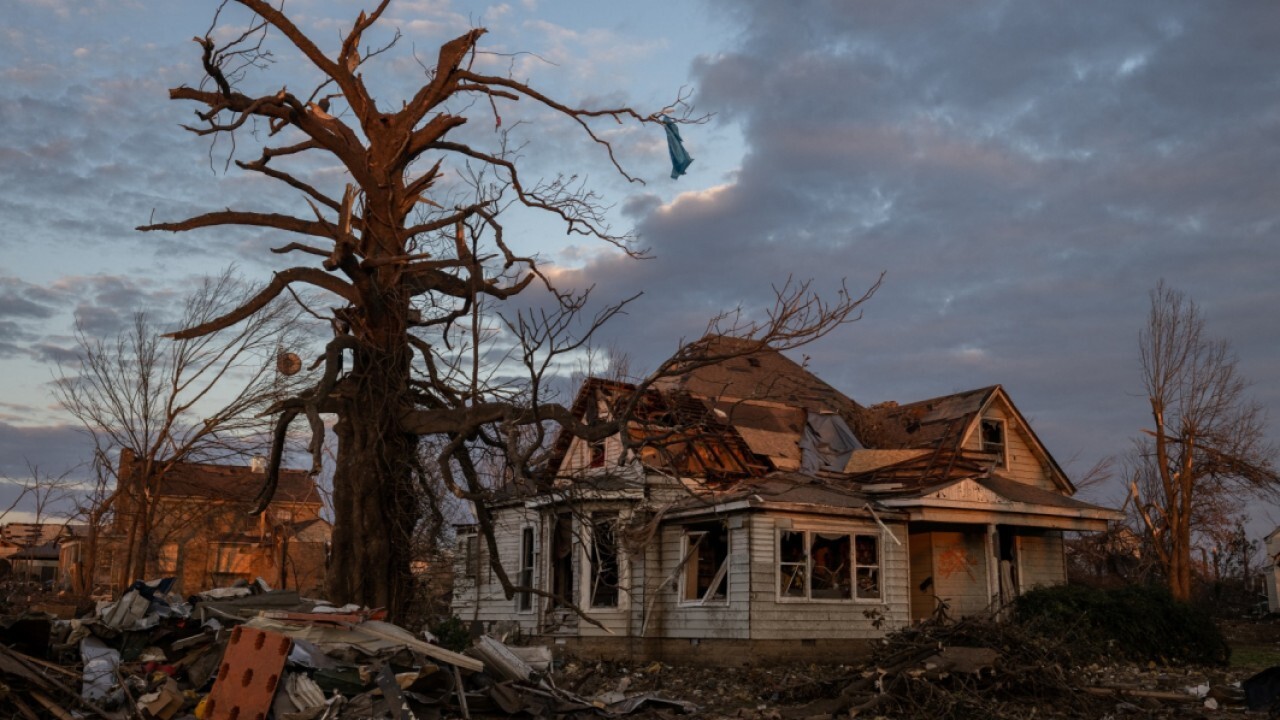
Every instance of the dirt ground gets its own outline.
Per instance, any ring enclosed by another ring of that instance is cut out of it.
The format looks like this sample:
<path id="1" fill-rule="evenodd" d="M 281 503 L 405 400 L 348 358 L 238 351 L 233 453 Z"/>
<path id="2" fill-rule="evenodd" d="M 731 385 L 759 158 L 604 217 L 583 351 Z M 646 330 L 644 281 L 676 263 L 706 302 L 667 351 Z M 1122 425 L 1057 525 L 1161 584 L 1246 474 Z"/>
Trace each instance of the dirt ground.
<path id="1" fill-rule="evenodd" d="M 679 667 L 658 663 L 638 667 L 605 662 L 568 662 L 555 676 L 556 685 L 591 698 L 612 691 L 626 693 L 652 691 L 666 697 L 692 702 L 699 707 L 696 717 L 714 719 L 782 720 L 811 717 L 804 712 L 809 701 L 835 695 L 844 687 L 861 676 L 864 669 L 850 666 L 812 664 L 738 668 Z M 1079 717 L 1132 718 L 1267 718 L 1267 712 L 1249 712 L 1240 704 L 1238 683 L 1264 669 L 1280 664 L 1280 617 L 1226 622 L 1221 625 L 1232 647 L 1232 663 L 1227 667 L 1162 667 L 1155 664 L 1096 664 L 1078 669 L 1082 686 L 1120 688 L 1115 697 L 1103 697 L 1102 714 L 1078 715 L 1049 703 L 1025 706 L 1026 717 L 1063 718 Z M 648 711 L 643 717 L 676 717 L 671 711 Z M 857 716 L 889 720 L 908 716 L 870 714 Z"/>

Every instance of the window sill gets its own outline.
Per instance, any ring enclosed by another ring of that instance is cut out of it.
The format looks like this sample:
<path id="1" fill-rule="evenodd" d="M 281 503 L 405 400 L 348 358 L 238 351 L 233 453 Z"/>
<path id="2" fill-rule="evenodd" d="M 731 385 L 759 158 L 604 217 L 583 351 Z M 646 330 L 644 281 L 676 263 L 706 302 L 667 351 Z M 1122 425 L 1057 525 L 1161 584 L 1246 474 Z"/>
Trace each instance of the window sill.
<path id="1" fill-rule="evenodd" d="M 727 599 L 709 601 L 704 603 L 699 601 L 687 600 L 681 600 L 677 601 L 677 607 L 682 609 L 689 608 L 693 609 L 704 608 L 725 608 L 729 607 L 730 603 Z"/>
<path id="2" fill-rule="evenodd" d="M 883 597 L 875 598 L 856 598 L 842 599 L 820 598 L 805 598 L 776 596 L 776 602 L 782 604 L 817 604 L 864 605 L 875 604 L 884 605 L 884 601 Z"/>

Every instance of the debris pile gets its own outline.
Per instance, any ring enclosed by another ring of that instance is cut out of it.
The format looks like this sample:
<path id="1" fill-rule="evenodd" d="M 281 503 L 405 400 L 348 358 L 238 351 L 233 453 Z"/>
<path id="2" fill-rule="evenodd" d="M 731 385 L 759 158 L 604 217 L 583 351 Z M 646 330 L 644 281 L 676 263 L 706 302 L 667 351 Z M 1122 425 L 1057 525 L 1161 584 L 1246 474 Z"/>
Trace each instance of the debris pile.
<path id="1" fill-rule="evenodd" d="M 0 620 L 0 713 L 7 717 L 68 719 L 76 717 L 143 718 L 150 720 L 345 720 L 357 718 L 425 718 L 524 713 L 537 716 L 571 713 L 601 716 L 624 715 L 646 707 L 688 713 L 695 707 L 651 693 L 611 693 L 589 698 L 558 688 L 552 680 L 549 649 L 512 647 L 483 635 L 464 653 L 451 651 L 385 620 L 383 612 L 303 598 L 293 591 L 272 590 L 263 581 L 210 591 L 185 600 L 171 593 L 172 579 L 134 585 L 114 601 L 102 603 L 81 618 L 66 621 L 41 612 Z"/>
<path id="2" fill-rule="evenodd" d="M 1023 624 L 973 617 L 954 622 L 932 621 L 894 633 L 878 646 L 870 661 L 846 681 L 807 704 L 785 709 L 780 715 L 785 718 L 836 717 L 948 718 L 1064 718 L 1162 715 L 1162 711 L 1213 711 L 1229 708 L 1240 709 L 1245 699 L 1238 683 L 1188 682 L 1186 676 L 1163 672 L 1169 683 L 1152 690 L 1152 676 L 1122 678 L 1108 665 L 1089 662 L 1072 649 L 1069 636 L 1043 634 Z M 814 688 L 796 688 L 797 692 L 810 691 Z"/>

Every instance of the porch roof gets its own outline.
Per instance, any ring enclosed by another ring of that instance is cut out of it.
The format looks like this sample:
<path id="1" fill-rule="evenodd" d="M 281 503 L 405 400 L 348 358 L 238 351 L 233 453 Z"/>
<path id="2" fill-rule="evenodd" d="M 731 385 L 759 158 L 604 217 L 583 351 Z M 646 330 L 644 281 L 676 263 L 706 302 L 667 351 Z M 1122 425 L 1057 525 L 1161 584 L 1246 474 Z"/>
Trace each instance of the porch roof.
<path id="1" fill-rule="evenodd" d="M 1090 504 L 1074 498 L 1004 478 L 991 476 L 971 478 L 945 483 L 905 496 L 878 498 L 878 504 L 908 512 L 911 521 L 974 524 L 1006 524 L 1067 530 L 1104 531 L 1108 522 L 1121 520 L 1124 516 L 1118 511 Z"/>

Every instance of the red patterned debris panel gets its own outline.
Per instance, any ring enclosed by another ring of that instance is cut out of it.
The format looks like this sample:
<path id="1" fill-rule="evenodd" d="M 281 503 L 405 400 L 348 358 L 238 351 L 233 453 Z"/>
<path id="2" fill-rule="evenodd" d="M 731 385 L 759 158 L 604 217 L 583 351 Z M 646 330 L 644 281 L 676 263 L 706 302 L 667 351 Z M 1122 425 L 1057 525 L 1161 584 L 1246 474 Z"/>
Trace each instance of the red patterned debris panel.
<path id="1" fill-rule="evenodd" d="M 292 644 L 289 638 L 281 634 L 239 626 L 233 631 L 221 663 L 216 680 L 206 704 L 205 720 L 266 720 Z"/>

